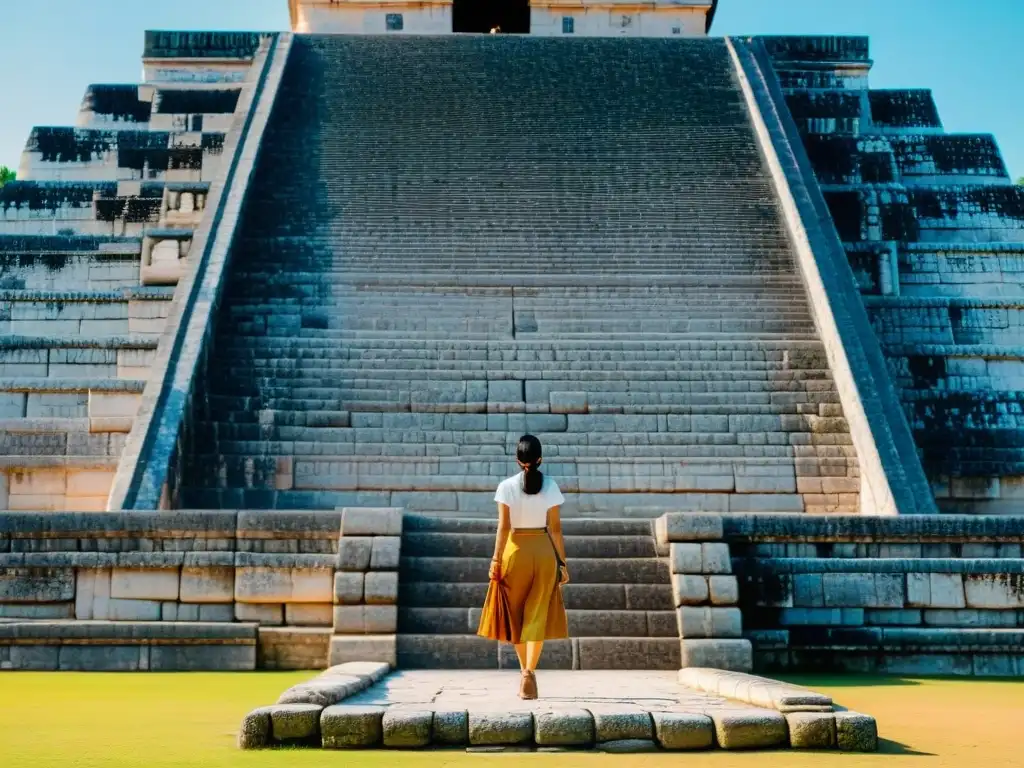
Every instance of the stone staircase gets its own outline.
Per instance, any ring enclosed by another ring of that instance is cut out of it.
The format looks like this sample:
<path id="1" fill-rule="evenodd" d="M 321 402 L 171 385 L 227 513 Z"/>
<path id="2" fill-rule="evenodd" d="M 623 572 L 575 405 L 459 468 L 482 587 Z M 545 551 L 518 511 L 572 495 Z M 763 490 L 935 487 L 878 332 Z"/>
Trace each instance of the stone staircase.
<path id="1" fill-rule="evenodd" d="M 857 511 L 860 470 L 724 43 L 712 40 L 549 39 L 509 37 L 300 37 L 296 39 L 247 200 L 246 215 L 218 319 L 213 366 L 201 386 L 193 452 L 186 458 L 178 504 L 195 507 L 262 508 L 389 506 L 472 518 L 493 515 L 492 488 L 513 471 L 514 442 L 527 430 L 543 439 L 548 470 L 566 492 L 565 514 L 621 517 L 636 507 L 722 511 Z"/>
<path id="2" fill-rule="evenodd" d="M 573 580 L 564 590 L 571 639 L 547 643 L 541 665 L 549 669 L 678 669 L 680 665 L 680 641 L 668 559 L 658 556 L 651 521 L 609 520 L 565 520 L 564 529 L 568 564 Z M 518 668 L 513 649 L 475 636 L 487 587 L 487 572 L 493 551 L 496 523 L 486 520 L 407 515 L 404 520 L 399 596 L 397 655 L 399 668 Z"/>

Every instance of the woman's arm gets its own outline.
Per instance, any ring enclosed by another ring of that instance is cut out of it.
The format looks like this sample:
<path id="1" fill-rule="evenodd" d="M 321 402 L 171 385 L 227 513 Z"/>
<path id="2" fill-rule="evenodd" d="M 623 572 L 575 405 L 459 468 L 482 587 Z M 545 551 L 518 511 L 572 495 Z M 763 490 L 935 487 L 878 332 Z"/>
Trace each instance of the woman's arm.
<path id="1" fill-rule="evenodd" d="M 498 581 L 501 577 L 501 565 L 503 554 L 511 527 L 510 520 L 510 511 L 507 504 L 498 503 L 498 528 L 495 541 L 494 554 L 489 567 L 489 579 Z"/>
<path id="2" fill-rule="evenodd" d="M 547 512 L 547 527 L 557 553 L 562 563 L 567 563 L 564 541 L 560 519 L 560 506 L 551 507 Z M 568 572 L 567 567 L 565 573 L 562 577 L 563 584 L 568 582 Z"/>

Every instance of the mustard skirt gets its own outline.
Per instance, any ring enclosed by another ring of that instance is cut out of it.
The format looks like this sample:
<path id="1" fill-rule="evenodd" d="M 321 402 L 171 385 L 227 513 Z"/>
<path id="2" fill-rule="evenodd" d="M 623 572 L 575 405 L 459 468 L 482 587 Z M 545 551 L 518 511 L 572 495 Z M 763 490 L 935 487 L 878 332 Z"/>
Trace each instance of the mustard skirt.
<path id="1" fill-rule="evenodd" d="M 566 613 L 559 579 L 557 554 L 545 529 L 512 530 L 504 550 L 501 567 L 501 581 L 490 583 L 478 631 L 479 636 L 514 644 L 567 638 L 568 634 Z"/>

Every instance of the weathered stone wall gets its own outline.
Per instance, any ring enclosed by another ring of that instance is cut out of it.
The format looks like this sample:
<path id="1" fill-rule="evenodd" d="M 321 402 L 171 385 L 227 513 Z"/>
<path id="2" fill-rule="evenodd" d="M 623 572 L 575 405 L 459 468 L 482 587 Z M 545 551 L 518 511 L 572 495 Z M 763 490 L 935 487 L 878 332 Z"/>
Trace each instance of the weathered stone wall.
<path id="1" fill-rule="evenodd" d="M 361 584 L 359 603 L 383 607 L 390 600 L 392 615 L 397 594 L 397 537 L 371 538 L 367 562 L 353 560 L 351 545 L 340 550 L 338 541 L 361 542 L 361 537 L 340 538 L 345 511 L 310 512 L 141 512 L 82 514 L 0 512 L 0 665 L 17 669 L 163 669 L 186 668 L 240 669 L 265 668 L 323 668 L 327 663 L 336 603 L 335 573 L 340 570 Z M 347 510 L 350 530 L 401 529 L 401 510 Z M 391 640 L 370 637 L 390 648 L 390 662 L 394 657 L 394 615 L 390 621 Z M 92 647 L 114 647 L 108 660 Z M 365 645 L 348 649 L 349 654 L 365 655 Z"/>
<path id="2" fill-rule="evenodd" d="M 189 120 L 176 132 L 153 129 L 141 130 L 109 130 L 86 128 L 35 128 L 29 138 L 19 168 L 19 178 L 38 181 L 93 180 L 192 182 L 210 181 L 216 174 L 223 148 L 223 132 L 189 131 L 190 126 L 200 126 L 202 122 Z M 172 115 L 159 122 L 174 124 Z"/>
<path id="3" fill-rule="evenodd" d="M 754 647 L 754 668 L 767 671 L 804 670 L 878 672 L 899 674 L 1024 675 L 1024 517 L 933 517 L 798 519 L 793 517 L 723 517 L 724 538 L 729 542 L 739 583 L 745 630 Z"/>
<path id="4" fill-rule="evenodd" d="M 1024 438 L 1016 415 L 1021 392 L 1020 267 L 1024 253 L 1024 190 L 1011 184 L 995 139 L 985 134 L 946 134 L 930 90 L 869 90 L 867 76 L 870 65 L 866 38 L 764 38 L 775 68 L 863 296 L 940 508 L 952 512 L 997 514 L 1019 512 L 1024 484 Z"/>
<path id="5" fill-rule="evenodd" d="M 0 508 L 89 511 L 104 510 L 116 467 L 134 420 L 180 279 L 189 270 L 192 241 L 204 218 L 211 185 L 223 171 L 226 133 L 236 121 L 242 85 L 144 84 L 90 86 L 80 108 L 76 127 L 35 127 L 22 155 L 17 181 L 0 189 Z M 147 36 L 147 62 L 185 56 L 232 62 L 241 72 L 248 69 L 261 36 L 154 33 Z"/>
<path id="6" fill-rule="evenodd" d="M 242 83 L 246 79 L 250 63 L 263 41 L 270 34 L 255 32 L 153 31 L 147 31 L 143 51 L 145 82 L 206 84 Z"/>

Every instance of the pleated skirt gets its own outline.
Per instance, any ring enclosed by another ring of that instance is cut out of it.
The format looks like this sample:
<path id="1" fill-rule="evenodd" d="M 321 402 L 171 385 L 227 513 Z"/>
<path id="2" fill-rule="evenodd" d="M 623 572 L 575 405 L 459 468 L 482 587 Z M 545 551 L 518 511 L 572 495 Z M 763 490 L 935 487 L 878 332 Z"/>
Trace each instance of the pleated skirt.
<path id="1" fill-rule="evenodd" d="M 513 644 L 568 638 L 567 618 L 559 580 L 557 554 L 545 529 L 520 529 L 511 532 L 503 554 L 501 569 L 501 581 L 490 583 L 478 631 L 478 635 Z"/>

